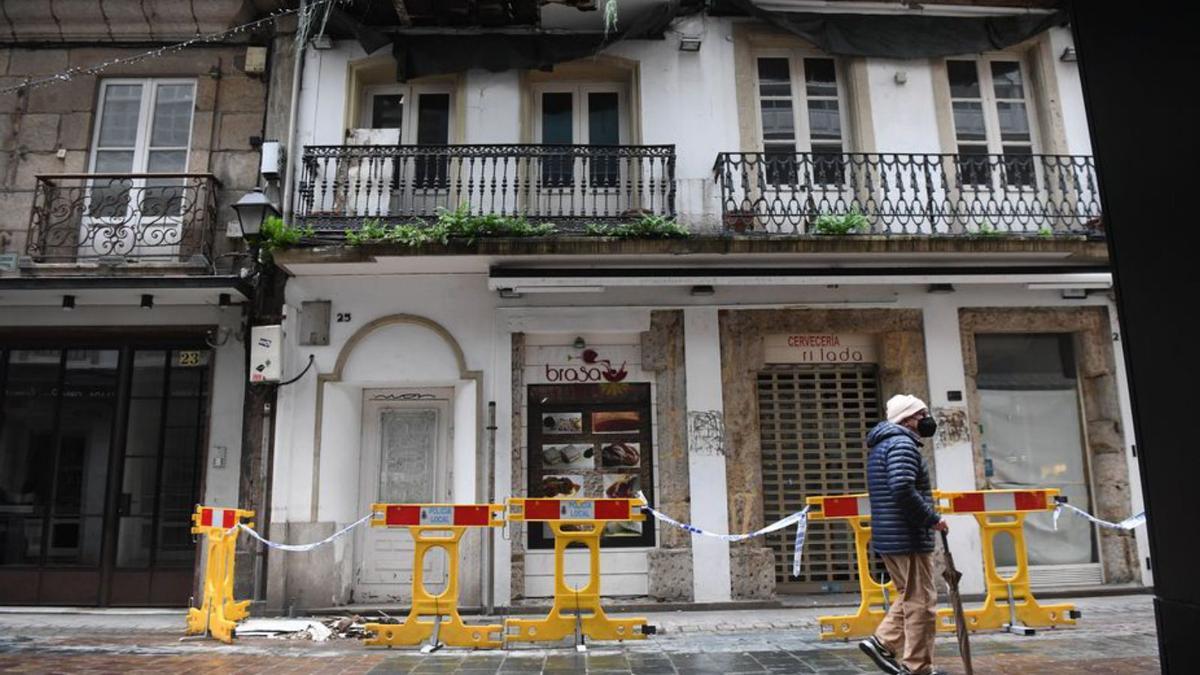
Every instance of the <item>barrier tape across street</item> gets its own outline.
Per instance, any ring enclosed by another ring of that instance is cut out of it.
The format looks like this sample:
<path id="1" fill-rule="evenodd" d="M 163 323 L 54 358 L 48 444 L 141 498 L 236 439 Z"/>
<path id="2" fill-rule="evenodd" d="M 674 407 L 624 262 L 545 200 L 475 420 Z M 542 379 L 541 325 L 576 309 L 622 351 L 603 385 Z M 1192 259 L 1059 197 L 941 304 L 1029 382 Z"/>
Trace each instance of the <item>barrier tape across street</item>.
<path id="1" fill-rule="evenodd" d="M 1058 520 L 1064 508 L 1074 512 L 1095 524 L 1106 528 L 1127 531 L 1132 530 L 1146 523 L 1145 511 L 1116 523 L 1104 520 L 1090 514 L 1083 510 L 1068 503 L 1059 502 L 1052 514 L 1054 529 L 1058 530 Z"/>
<path id="2" fill-rule="evenodd" d="M 320 541 L 304 544 L 282 544 L 268 540 L 251 528 L 239 522 L 238 527 L 248 533 L 254 538 L 271 548 L 291 552 L 307 552 L 334 541 L 359 526 L 369 521 L 375 515 L 371 513 Z"/>

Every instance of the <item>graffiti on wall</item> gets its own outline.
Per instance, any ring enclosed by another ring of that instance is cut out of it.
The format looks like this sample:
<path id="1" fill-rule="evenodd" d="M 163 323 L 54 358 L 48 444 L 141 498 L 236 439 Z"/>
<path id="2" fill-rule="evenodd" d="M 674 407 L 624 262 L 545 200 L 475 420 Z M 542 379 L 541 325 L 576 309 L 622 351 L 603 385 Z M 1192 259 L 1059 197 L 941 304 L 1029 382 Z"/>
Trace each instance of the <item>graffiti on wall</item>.
<path id="1" fill-rule="evenodd" d="M 688 411 L 687 417 L 688 445 L 689 451 L 696 454 L 715 455 L 725 455 L 726 451 L 724 422 L 722 412 L 713 410 L 705 411 Z"/>
<path id="2" fill-rule="evenodd" d="M 962 407 L 947 407 L 943 408 L 934 408 L 932 412 L 937 422 L 938 427 L 935 439 L 935 446 L 945 446 L 960 443 L 969 443 L 971 439 L 968 422 L 966 409 Z"/>

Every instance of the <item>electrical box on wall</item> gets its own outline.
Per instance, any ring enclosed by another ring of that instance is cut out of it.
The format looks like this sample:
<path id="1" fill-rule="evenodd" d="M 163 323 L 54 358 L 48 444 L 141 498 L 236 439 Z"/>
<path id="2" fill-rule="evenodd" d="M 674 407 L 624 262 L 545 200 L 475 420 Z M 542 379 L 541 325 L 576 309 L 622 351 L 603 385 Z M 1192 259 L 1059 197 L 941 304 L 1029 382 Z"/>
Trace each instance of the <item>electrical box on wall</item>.
<path id="1" fill-rule="evenodd" d="M 250 383 L 273 383 L 281 381 L 281 374 L 283 333 L 281 325 L 253 326 L 251 330 Z"/>
<path id="2" fill-rule="evenodd" d="M 331 301 L 305 301 L 301 302 L 299 344 L 303 346 L 329 346 L 331 307 Z"/>

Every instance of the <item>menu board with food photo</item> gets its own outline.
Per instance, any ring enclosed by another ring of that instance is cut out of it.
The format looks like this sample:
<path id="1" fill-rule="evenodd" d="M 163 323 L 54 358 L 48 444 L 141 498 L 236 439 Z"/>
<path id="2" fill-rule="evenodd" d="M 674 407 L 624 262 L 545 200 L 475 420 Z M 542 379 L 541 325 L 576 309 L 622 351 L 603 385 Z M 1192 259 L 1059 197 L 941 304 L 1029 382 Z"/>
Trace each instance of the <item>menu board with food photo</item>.
<path id="1" fill-rule="evenodd" d="M 601 444 L 601 468 L 636 468 L 640 466 L 641 456 L 639 442 L 615 441 Z"/>
<path id="2" fill-rule="evenodd" d="M 584 482 L 584 477 L 577 475 L 548 475 L 541 476 L 537 496 L 548 498 L 582 497 Z"/>
<path id="3" fill-rule="evenodd" d="M 553 469 L 590 469 L 595 467 L 594 452 L 594 445 L 587 443 L 578 443 L 576 444 L 542 444 L 541 449 L 543 467 L 548 470 Z"/>
<path id="4" fill-rule="evenodd" d="M 619 388 L 597 384 L 553 384 L 528 386 L 527 466 L 528 470 L 527 494 L 532 497 L 563 498 L 634 498 L 640 490 L 653 502 L 652 406 L 649 383 L 623 383 Z M 605 547 L 651 547 L 655 541 L 655 525 L 649 522 L 607 523 L 601 543 Z M 531 550 L 553 548 L 553 535 L 549 527 L 528 527 L 528 545 Z"/>

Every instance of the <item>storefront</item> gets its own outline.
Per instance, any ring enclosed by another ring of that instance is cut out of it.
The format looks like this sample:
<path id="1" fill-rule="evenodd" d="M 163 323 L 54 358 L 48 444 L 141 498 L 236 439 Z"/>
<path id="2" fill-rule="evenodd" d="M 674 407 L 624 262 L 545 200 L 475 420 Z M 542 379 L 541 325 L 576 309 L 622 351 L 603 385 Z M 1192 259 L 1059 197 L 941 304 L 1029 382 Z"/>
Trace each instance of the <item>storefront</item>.
<path id="1" fill-rule="evenodd" d="M 99 335 L 75 342 L 58 339 L 11 339 L 0 346 L 0 486 L 0 604 L 133 605 L 183 606 L 191 595 L 197 550 L 190 533 L 190 514 L 203 492 L 203 474 L 215 355 L 201 336 L 105 337 Z"/>

